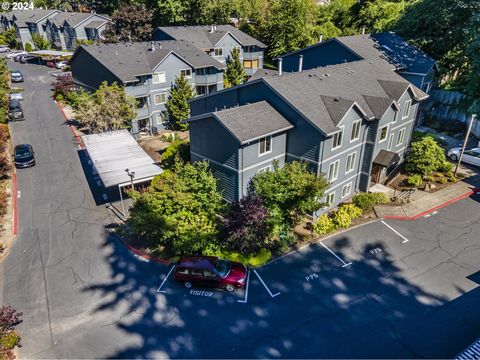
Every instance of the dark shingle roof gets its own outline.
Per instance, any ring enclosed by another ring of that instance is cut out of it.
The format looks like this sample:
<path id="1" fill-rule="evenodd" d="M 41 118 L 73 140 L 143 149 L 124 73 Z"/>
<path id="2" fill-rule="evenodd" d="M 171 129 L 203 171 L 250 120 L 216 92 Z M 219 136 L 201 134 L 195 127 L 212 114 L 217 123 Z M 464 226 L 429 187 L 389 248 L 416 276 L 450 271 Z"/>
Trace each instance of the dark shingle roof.
<path id="1" fill-rule="evenodd" d="M 387 168 L 392 166 L 399 162 L 400 158 L 398 154 L 394 152 L 381 149 L 373 161 L 374 164 L 377 164 Z"/>
<path id="2" fill-rule="evenodd" d="M 293 128 L 293 125 L 284 118 L 281 114 L 265 101 L 258 102 L 215 112 L 211 114 L 242 144 L 249 142 L 265 136 L 271 135 Z M 204 118 L 206 115 L 202 115 L 197 118 Z M 191 121 L 196 120 L 193 117 Z"/>
<path id="3" fill-rule="evenodd" d="M 134 81 L 138 80 L 135 75 L 150 74 L 156 66 L 168 56 L 172 52 L 195 68 L 208 67 L 214 67 L 222 70 L 225 66 L 191 44 L 185 41 L 163 41 L 161 42 L 155 42 L 155 51 L 151 51 L 151 42 L 121 43 L 109 44 L 82 45 L 79 47 L 90 54 L 105 66 L 120 79 L 125 82 Z"/>
<path id="4" fill-rule="evenodd" d="M 19 27 L 26 27 L 28 23 L 35 23 L 45 18 L 46 17 L 59 12 L 58 10 L 35 9 L 31 10 L 22 10 L 12 11 L 12 16 L 14 15 L 16 19 L 15 24 Z"/>
<path id="5" fill-rule="evenodd" d="M 93 21 L 84 26 L 86 27 L 85 28 L 93 29 L 97 29 L 98 28 L 107 22 L 109 21 L 105 20 L 103 21 Z"/>
<path id="6" fill-rule="evenodd" d="M 381 117 L 388 107 L 398 100 L 405 91 L 410 87 L 417 98 L 422 99 L 428 96 L 392 70 L 382 62 L 373 62 L 362 60 L 359 61 L 292 73 L 285 73 L 281 76 L 275 75 L 266 75 L 262 79 L 299 111 L 324 133 L 329 134 L 337 131 L 337 125 L 352 105 L 356 104 L 360 112 L 370 119 Z"/>
<path id="7" fill-rule="evenodd" d="M 174 39 L 178 40 L 183 39 L 191 42 L 196 46 L 202 49 L 209 49 L 216 45 L 228 32 L 239 41 L 242 46 L 255 45 L 262 48 L 266 48 L 267 46 L 261 42 L 231 25 L 216 25 L 216 29 L 212 33 L 211 30 L 213 25 L 202 25 L 200 26 L 181 26 L 159 27 L 159 29 L 167 34 Z"/>
<path id="8" fill-rule="evenodd" d="M 392 33 L 378 33 L 369 35 L 359 35 L 340 37 L 337 40 L 364 58 L 370 60 L 383 59 L 394 65 L 397 69 L 415 73 L 426 74 L 432 67 L 435 63 L 435 61 L 417 48 L 408 44 L 406 41 Z"/>

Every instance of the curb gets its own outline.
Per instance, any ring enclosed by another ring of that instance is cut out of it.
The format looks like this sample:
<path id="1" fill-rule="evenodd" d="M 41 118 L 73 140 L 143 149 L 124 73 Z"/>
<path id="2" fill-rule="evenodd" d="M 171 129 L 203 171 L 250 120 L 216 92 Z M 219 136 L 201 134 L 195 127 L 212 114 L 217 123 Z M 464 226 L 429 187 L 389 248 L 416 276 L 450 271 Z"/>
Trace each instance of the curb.
<path id="1" fill-rule="evenodd" d="M 75 132 L 73 125 L 67 123 L 69 119 L 65 112 L 64 108 L 60 105 L 60 103 L 55 100 L 54 101 L 60 109 L 65 119 L 65 122 L 69 127 L 72 133 L 73 134 L 78 145 L 81 149 L 84 149 L 84 146 L 80 138 Z"/>
<path id="2" fill-rule="evenodd" d="M 474 188 L 474 189 L 467 192 L 456 197 L 441 204 L 431 208 L 427 210 L 413 216 L 397 216 L 393 215 L 389 216 L 384 216 L 383 219 L 402 220 L 415 220 L 427 214 L 442 208 L 455 202 L 465 198 L 473 194 L 479 193 L 480 192 L 480 188 Z"/>
<path id="3" fill-rule="evenodd" d="M 17 234 L 18 214 L 17 213 L 17 185 L 16 172 L 14 169 L 13 174 L 13 222 L 13 236 L 15 237 Z"/>
<path id="4" fill-rule="evenodd" d="M 127 249 L 135 254 L 135 255 L 140 257 L 146 260 L 162 264 L 167 266 L 171 264 L 170 260 L 161 259 L 150 255 L 141 253 L 140 251 L 129 244 L 124 240 L 117 235 L 118 234 L 113 234 Z"/>

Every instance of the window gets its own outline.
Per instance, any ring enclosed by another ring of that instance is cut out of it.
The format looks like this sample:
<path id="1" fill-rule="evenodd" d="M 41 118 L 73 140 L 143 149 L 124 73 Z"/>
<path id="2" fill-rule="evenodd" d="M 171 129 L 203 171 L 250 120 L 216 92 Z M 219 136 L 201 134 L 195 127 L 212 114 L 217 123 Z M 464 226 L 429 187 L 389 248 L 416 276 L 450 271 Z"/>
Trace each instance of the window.
<path id="1" fill-rule="evenodd" d="M 219 57 L 219 56 L 223 56 L 223 49 L 221 48 L 215 48 L 214 51 L 214 56 Z"/>
<path id="2" fill-rule="evenodd" d="M 191 275 L 196 276 L 202 276 L 203 278 L 203 273 L 202 269 L 191 269 Z"/>
<path id="3" fill-rule="evenodd" d="M 195 91 L 197 95 L 203 95 L 208 94 L 208 89 L 207 85 L 197 85 Z"/>
<path id="4" fill-rule="evenodd" d="M 262 154 L 270 153 L 272 150 L 271 146 L 272 144 L 272 138 L 273 137 L 270 136 L 260 139 L 259 144 L 259 155 L 264 155 Z"/>
<path id="5" fill-rule="evenodd" d="M 155 113 L 155 118 L 157 126 L 159 124 L 163 124 L 167 122 L 167 118 L 161 113 L 157 113 L 156 115 Z"/>
<path id="6" fill-rule="evenodd" d="M 395 123 L 397 121 L 398 115 L 399 112 L 397 111 L 395 111 L 395 113 L 392 123 Z"/>
<path id="7" fill-rule="evenodd" d="M 342 187 L 342 193 L 341 197 L 344 198 L 349 195 L 351 194 L 352 187 L 352 183 L 348 183 Z"/>
<path id="8" fill-rule="evenodd" d="M 206 269 L 204 271 L 203 269 L 204 275 L 205 277 L 210 278 L 216 278 L 217 276 L 216 274 Z"/>
<path id="9" fill-rule="evenodd" d="M 338 160 L 334 162 L 332 162 L 329 166 L 328 179 L 330 182 L 335 181 L 338 177 L 339 163 L 340 161 Z"/>
<path id="10" fill-rule="evenodd" d="M 427 93 L 429 92 L 430 84 L 431 83 L 425 83 L 422 85 L 422 89 L 421 87 L 422 91 L 423 91 Z"/>
<path id="11" fill-rule="evenodd" d="M 395 134 L 391 134 L 389 138 L 387 149 L 387 150 L 391 150 L 393 145 L 394 135 Z"/>
<path id="12" fill-rule="evenodd" d="M 385 126 L 380 129 L 379 138 L 379 143 L 380 143 L 386 140 L 387 136 L 387 134 L 388 126 Z"/>
<path id="13" fill-rule="evenodd" d="M 353 141 L 359 139 L 360 134 L 361 120 L 357 120 L 352 123 L 351 141 Z"/>
<path id="14" fill-rule="evenodd" d="M 354 170 L 355 163 L 356 157 L 356 152 L 355 152 L 353 153 L 352 153 L 347 156 L 346 169 L 345 173 L 347 174 L 348 173 Z"/>
<path id="15" fill-rule="evenodd" d="M 152 77 L 152 82 L 153 84 L 164 83 L 166 82 L 166 73 L 164 72 L 160 72 L 158 73 L 154 73 Z"/>
<path id="16" fill-rule="evenodd" d="M 335 149 L 341 147 L 342 143 L 342 141 L 343 129 L 333 135 L 332 149 Z"/>
<path id="17" fill-rule="evenodd" d="M 166 103 L 167 99 L 167 93 L 159 93 L 154 95 L 154 101 L 155 105 L 163 104 Z"/>
<path id="18" fill-rule="evenodd" d="M 177 270 L 177 273 L 182 274 L 188 275 L 189 272 L 188 269 L 185 268 L 181 268 Z"/>
<path id="19" fill-rule="evenodd" d="M 395 145 L 399 146 L 403 144 L 405 135 L 405 128 L 404 128 L 400 130 L 398 135 L 397 144 Z"/>
<path id="20" fill-rule="evenodd" d="M 243 63 L 243 67 L 248 69 L 252 68 L 252 61 L 250 60 L 244 60 Z"/>
<path id="21" fill-rule="evenodd" d="M 409 117 L 410 113 L 411 105 L 411 100 L 407 100 L 405 103 L 404 109 L 403 110 L 403 114 L 402 118 L 404 119 L 408 117 Z"/>
<path id="22" fill-rule="evenodd" d="M 180 74 L 183 74 L 186 78 L 190 78 L 192 77 L 192 73 L 190 68 L 186 69 L 182 69 L 180 70 Z"/>
<path id="23" fill-rule="evenodd" d="M 270 165 L 267 166 L 259 169 L 258 169 L 257 173 L 262 173 L 267 172 L 272 170 L 272 166 Z"/>
<path id="24" fill-rule="evenodd" d="M 334 203 L 335 197 L 335 193 L 331 193 L 331 194 L 326 195 L 326 200 L 325 202 L 327 207 L 332 205 Z"/>

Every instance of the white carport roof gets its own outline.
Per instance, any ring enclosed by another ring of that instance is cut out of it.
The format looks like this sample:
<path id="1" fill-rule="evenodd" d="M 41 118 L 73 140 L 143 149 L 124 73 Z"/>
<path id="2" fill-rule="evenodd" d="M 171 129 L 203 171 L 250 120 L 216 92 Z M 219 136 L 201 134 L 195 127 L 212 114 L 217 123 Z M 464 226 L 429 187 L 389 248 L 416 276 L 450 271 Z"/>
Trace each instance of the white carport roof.
<path id="1" fill-rule="evenodd" d="M 152 179 L 156 175 L 160 174 L 163 170 L 155 164 L 152 158 L 141 148 L 137 142 L 127 130 L 119 130 L 100 134 L 82 135 L 83 142 L 96 169 L 105 187 L 122 186 L 130 183 L 131 179 L 125 170 L 128 169 L 135 172 L 134 182 L 136 183 Z"/>

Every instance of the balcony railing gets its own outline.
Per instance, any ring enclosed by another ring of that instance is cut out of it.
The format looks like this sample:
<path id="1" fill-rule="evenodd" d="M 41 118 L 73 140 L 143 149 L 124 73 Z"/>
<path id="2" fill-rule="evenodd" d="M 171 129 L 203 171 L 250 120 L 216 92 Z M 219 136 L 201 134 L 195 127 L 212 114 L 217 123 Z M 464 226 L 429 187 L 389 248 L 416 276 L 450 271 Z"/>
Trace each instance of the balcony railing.
<path id="1" fill-rule="evenodd" d="M 150 116 L 150 112 L 148 106 L 143 106 L 145 107 L 139 108 L 137 110 L 137 119 L 146 118 Z"/>
<path id="2" fill-rule="evenodd" d="M 243 58 L 244 60 L 248 60 L 259 59 L 261 57 L 263 57 L 263 53 L 261 52 L 243 52 Z"/>
<path id="3" fill-rule="evenodd" d="M 134 97 L 143 96 L 147 96 L 150 91 L 150 86 L 146 84 L 141 84 L 133 86 L 128 86 L 126 87 L 126 91 L 127 95 L 134 96 Z"/>
<path id="4" fill-rule="evenodd" d="M 218 74 L 198 75 L 196 73 L 194 80 L 196 85 L 207 84 L 215 84 L 220 81 L 219 76 Z"/>

